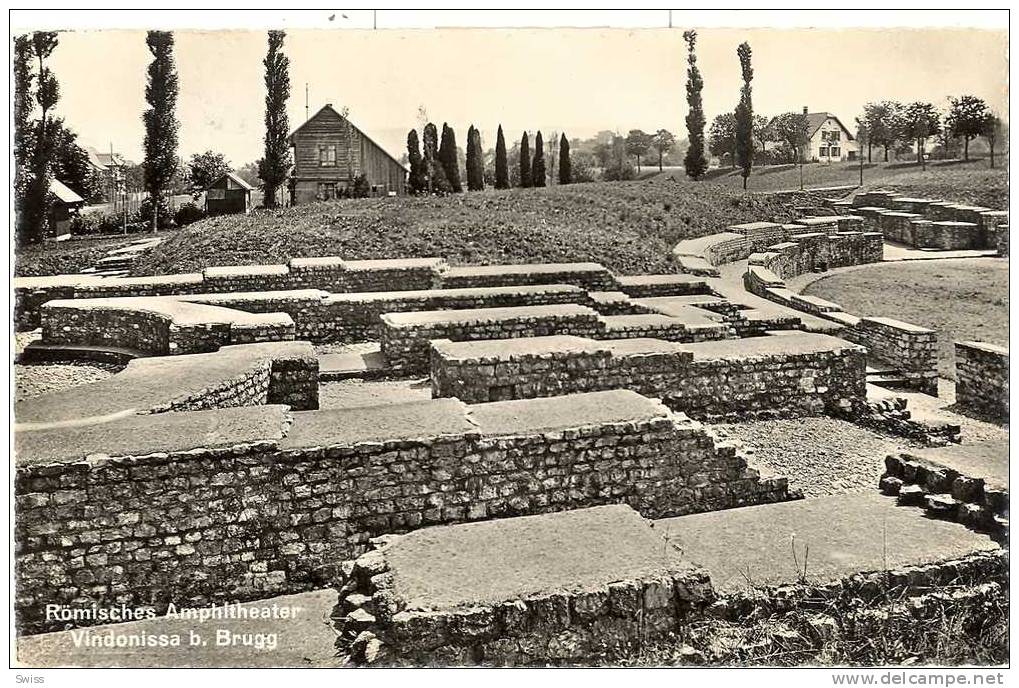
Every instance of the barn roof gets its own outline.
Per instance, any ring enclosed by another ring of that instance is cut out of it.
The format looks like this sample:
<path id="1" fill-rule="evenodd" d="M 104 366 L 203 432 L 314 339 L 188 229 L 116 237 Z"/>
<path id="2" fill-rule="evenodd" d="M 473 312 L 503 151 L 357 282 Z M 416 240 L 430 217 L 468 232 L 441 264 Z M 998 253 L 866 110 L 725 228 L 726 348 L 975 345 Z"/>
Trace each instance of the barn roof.
<path id="1" fill-rule="evenodd" d="M 292 143 L 295 136 L 306 126 L 313 120 L 322 115 L 327 113 L 331 113 L 341 120 L 345 120 L 362 136 L 370 143 L 381 151 L 395 163 L 405 171 L 409 173 L 409 170 L 396 158 L 384 148 L 376 142 L 368 135 L 347 118 L 333 108 L 331 104 L 326 104 L 303 124 L 296 128 L 288 137 L 288 141 Z"/>
<path id="2" fill-rule="evenodd" d="M 215 179 L 205 188 L 207 189 L 212 188 L 220 181 L 224 178 L 229 178 L 246 190 L 254 190 L 255 187 L 252 186 L 232 171 L 228 171 Z"/>
<path id="3" fill-rule="evenodd" d="M 84 203 L 84 199 L 57 179 L 50 180 L 49 192 L 61 202 L 67 204 Z"/>

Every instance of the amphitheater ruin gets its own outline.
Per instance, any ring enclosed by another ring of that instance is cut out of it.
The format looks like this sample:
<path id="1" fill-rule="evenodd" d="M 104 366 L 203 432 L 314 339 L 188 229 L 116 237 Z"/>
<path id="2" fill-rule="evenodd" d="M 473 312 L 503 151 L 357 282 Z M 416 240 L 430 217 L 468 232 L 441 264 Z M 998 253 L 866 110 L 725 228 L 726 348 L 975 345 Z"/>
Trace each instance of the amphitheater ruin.
<path id="1" fill-rule="evenodd" d="M 693 661 L 707 661 L 689 629 L 698 618 L 745 620 L 803 612 L 798 642 L 807 647 L 841 631 L 829 610 L 842 605 L 862 634 L 880 610 L 934 619 L 950 583 L 954 603 L 976 605 L 1007 590 L 1008 478 L 1008 350 L 982 342 L 957 342 L 957 381 L 948 397 L 938 377 L 935 330 L 843 309 L 839 304 L 799 293 L 797 277 L 883 261 L 887 241 L 904 250 L 1008 255 L 1007 213 L 873 191 L 803 211 L 796 223 L 755 222 L 678 244 L 673 253 L 676 274 L 621 276 L 597 264 L 450 266 L 441 258 L 352 261 L 337 257 L 295 258 L 286 265 L 211 267 L 201 273 L 143 277 L 64 275 L 15 279 L 15 328 L 39 334 L 19 355 L 19 364 L 102 360 L 120 371 L 100 381 L 26 398 L 15 403 L 17 624 L 21 649 L 68 647 L 67 630 L 103 622 L 52 617 L 47 607 L 146 607 L 158 615 L 177 607 L 300 598 L 329 621 L 313 626 L 343 664 L 508 664 L 608 662 L 655 642 L 683 637 Z M 820 475 L 805 469 L 781 476 L 731 435 L 741 423 L 820 418 L 902 439 L 904 450 L 872 457 L 876 470 L 863 487 L 803 498 Z"/>

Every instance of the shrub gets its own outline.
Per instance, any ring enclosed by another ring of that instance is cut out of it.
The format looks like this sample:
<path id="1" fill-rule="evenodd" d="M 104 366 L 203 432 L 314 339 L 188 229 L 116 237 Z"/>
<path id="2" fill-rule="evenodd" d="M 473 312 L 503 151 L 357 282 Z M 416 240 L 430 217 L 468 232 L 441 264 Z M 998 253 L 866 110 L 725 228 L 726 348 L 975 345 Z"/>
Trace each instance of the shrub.
<path id="1" fill-rule="evenodd" d="M 360 175 L 355 178 L 350 194 L 352 198 L 365 198 L 369 197 L 371 189 L 370 185 L 365 175 Z"/>
<path id="2" fill-rule="evenodd" d="M 120 234 L 124 232 L 122 215 L 111 213 L 94 213 L 79 214 L 72 218 L 70 225 L 70 234 L 78 236 L 102 235 L 111 234 Z"/>
<path id="3" fill-rule="evenodd" d="M 174 214 L 173 219 L 175 223 L 178 227 L 182 227 L 191 224 L 200 220 L 206 216 L 204 210 L 194 203 L 186 202 L 179 207 Z"/>
<path id="4" fill-rule="evenodd" d="M 153 216 L 151 198 L 145 198 L 140 204 L 137 213 L 130 220 L 131 224 L 138 223 L 144 224 L 151 231 L 152 214 Z M 159 229 L 167 229 L 173 227 L 173 218 L 165 201 L 160 202 L 158 217 Z"/>

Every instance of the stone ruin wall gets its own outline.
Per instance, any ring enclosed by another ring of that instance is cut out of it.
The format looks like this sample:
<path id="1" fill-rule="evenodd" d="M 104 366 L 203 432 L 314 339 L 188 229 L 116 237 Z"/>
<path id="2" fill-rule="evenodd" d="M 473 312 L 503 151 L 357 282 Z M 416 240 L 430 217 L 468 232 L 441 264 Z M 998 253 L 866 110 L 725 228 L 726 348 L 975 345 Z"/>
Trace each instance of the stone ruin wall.
<path id="1" fill-rule="evenodd" d="M 607 349 L 583 351 L 551 351 L 509 355 L 469 357 L 449 352 L 449 342 L 435 341 L 430 359 L 433 397 L 455 397 L 470 403 L 553 396 L 610 389 L 629 389 L 661 400 L 669 407 L 698 419 L 782 417 L 822 414 L 865 397 L 865 364 L 863 350 L 848 344 L 828 351 L 816 350 L 797 353 L 793 342 L 785 353 L 693 357 L 696 345 L 687 350 L 644 351 L 632 354 L 615 353 Z M 775 337 L 777 349 L 783 347 L 783 338 Z"/>
<path id="2" fill-rule="evenodd" d="M 981 342 L 955 342 L 956 377 L 956 402 L 962 407 L 992 418 L 1007 419 L 1009 415 L 1009 352 L 1007 348 Z"/>
<path id="3" fill-rule="evenodd" d="M 24 631 L 54 630 L 39 615 L 43 604 L 150 605 L 161 611 L 171 601 L 197 604 L 259 598 L 305 590 L 322 584 L 316 568 L 362 553 L 370 537 L 437 524 L 547 512 L 623 502 L 650 518 L 789 499 L 784 478 L 760 479 L 733 446 L 719 443 L 700 425 L 677 415 L 501 437 L 468 432 L 418 440 L 366 441 L 342 446 L 277 448 L 256 445 L 219 449 L 197 449 L 138 457 L 108 457 L 70 463 L 17 466 L 15 528 L 18 620 Z"/>

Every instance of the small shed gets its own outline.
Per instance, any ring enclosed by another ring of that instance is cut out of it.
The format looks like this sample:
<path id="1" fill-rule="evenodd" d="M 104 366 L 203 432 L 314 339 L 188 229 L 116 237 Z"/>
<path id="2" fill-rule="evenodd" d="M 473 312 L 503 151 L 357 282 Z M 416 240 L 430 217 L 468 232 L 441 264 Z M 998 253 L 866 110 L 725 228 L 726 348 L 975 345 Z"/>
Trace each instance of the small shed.
<path id="1" fill-rule="evenodd" d="M 233 172 L 226 172 L 205 188 L 206 198 L 206 213 L 210 215 L 244 213 L 250 212 L 251 206 L 251 193 L 254 188 Z"/>
<path id="2" fill-rule="evenodd" d="M 49 190 L 52 202 L 50 212 L 49 230 L 54 236 L 58 236 L 70 233 L 70 224 L 71 220 L 85 203 L 84 199 L 60 181 L 54 178 L 50 181 Z"/>

